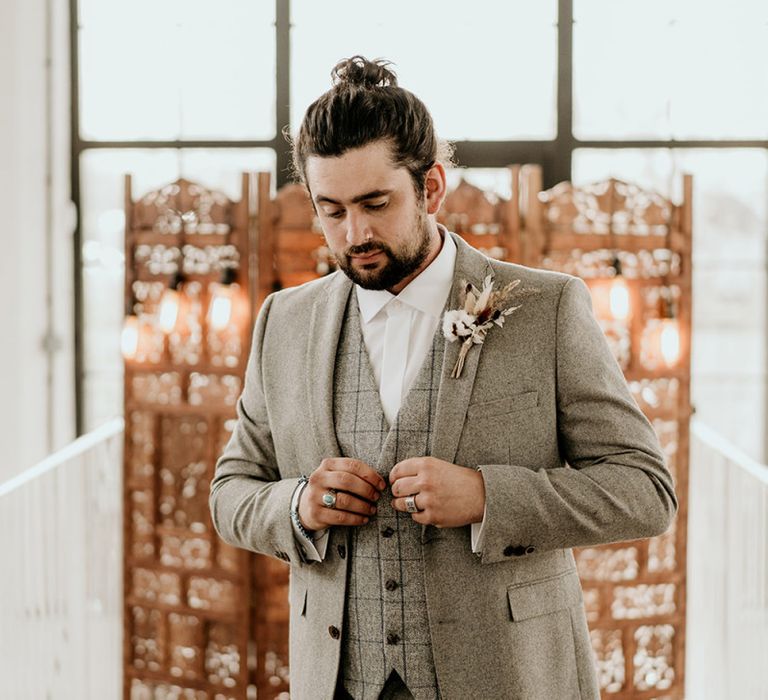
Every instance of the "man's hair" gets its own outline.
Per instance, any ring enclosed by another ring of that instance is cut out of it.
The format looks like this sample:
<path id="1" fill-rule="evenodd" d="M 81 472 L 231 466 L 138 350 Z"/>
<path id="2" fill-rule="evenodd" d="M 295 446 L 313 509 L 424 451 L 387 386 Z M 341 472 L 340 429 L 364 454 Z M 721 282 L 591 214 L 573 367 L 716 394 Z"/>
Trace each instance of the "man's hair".
<path id="1" fill-rule="evenodd" d="M 398 86 L 396 74 L 388 68 L 392 63 L 382 59 L 369 60 L 357 55 L 338 62 L 331 72 L 333 86 L 309 106 L 302 121 L 297 137 L 292 143 L 294 177 L 306 185 L 306 161 L 309 156 L 331 157 L 343 155 L 346 151 L 382 140 L 389 143 L 393 164 L 408 169 L 418 198 L 422 199 L 426 174 L 438 159 L 447 166 L 452 164 L 453 148 L 450 144 L 437 138 L 430 113 L 422 101 L 411 92 Z"/>

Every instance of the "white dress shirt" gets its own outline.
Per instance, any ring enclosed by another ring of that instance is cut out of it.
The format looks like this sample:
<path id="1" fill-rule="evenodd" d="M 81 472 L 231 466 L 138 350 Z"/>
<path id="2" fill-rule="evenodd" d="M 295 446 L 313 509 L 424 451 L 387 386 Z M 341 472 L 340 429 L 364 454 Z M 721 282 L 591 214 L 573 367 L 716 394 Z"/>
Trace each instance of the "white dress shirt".
<path id="1" fill-rule="evenodd" d="M 452 287 L 456 255 L 456 245 L 443 226 L 439 226 L 443 244 L 436 258 L 396 296 L 386 290 L 367 290 L 355 284 L 360 315 L 362 335 L 378 387 L 385 416 L 390 426 L 394 423 L 401 404 L 417 375 L 430 347 L 441 320 L 441 316 Z M 313 542 L 303 536 L 294 523 L 294 531 L 308 559 L 320 561 L 325 557 L 328 528 L 315 531 Z M 471 524 L 471 546 L 473 552 L 480 554 L 485 516 L 484 509 L 483 522 Z M 292 505 L 296 507 L 301 488 L 296 488 Z"/>

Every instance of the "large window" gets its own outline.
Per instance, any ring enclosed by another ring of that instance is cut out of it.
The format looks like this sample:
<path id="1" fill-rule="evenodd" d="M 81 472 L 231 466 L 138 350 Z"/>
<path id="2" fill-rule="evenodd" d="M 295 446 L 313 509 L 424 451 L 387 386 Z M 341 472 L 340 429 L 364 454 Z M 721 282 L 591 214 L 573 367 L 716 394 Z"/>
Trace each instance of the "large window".
<path id="1" fill-rule="evenodd" d="M 557 3 L 553 0 L 487 0 L 481 3 L 414 2 L 410 0 L 392 0 L 373 11 L 369 5 L 352 0 L 319 3 L 313 0 L 292 0 L 291 77 L 292 128 L 297 130 L 306 107 L 329 86 L 329 70 L 342 57 L 358 54 L 393 59 L 400 84 L 417 94 L 429 106 L 439 134 L 451 140 L 476 141 L 527 139 L 555 139 L 556 123 Z M 527 66 L 524 71 L 514 66 Z"/>
<path id="2" fill-rule="evenodd" d="M 507 195 L 497 169 L 511 163 L 535 162 L 543 165 L 546 187 L 568 178 L 581 183 L 609 176 L 637 181 L 672 197 L 683 170 L 695 174 L 695 271 L 694 403 L 710 405 L 710 398 L 729 387 L 720 405 L 728 408 L 745 447 L 756 457 L 764 420 L 766 192 L 768 188 L 768 5 L 762 0 L 704 4 L 692 0 L 633 2 L 626 0 L 484 0 L 474 3 L 393 0 L 384 6 L 342 0 L 163 0 L 159 1 L 71 0 L 78 27 L 73 33 L 73 189 L 80 214 L 76 246 L 79 275 L 78 430 L 90 429 L 122 410 L 119 328 L 122 311 L 122 174 L 134 173 L 134 195 L 183 175 L 234 195 L 242 170 L 270 170 L 277 186 L 288 181 L 289 152 L 280 130 L 288 124 L 294 133 L 309 103 L 330 86 L 330 69 L 342 57 L 357 54 L 393 60 L 401 84 L 419 95 L 429 107 L 441 135 L 456 141 L 459 164 L 469 167 L 468 179 Z M 712 340 L 727 326 L 749 352 Z"/>
<path id="3" fill-rule="evenodd" d="M 115 0 L 79 0 L 80 135 L 83 139 L 98 140 L 267 140 L 275 136 L 275 6 L 269 2 L 246 0 L 135 0 L 126 3 Z"/>

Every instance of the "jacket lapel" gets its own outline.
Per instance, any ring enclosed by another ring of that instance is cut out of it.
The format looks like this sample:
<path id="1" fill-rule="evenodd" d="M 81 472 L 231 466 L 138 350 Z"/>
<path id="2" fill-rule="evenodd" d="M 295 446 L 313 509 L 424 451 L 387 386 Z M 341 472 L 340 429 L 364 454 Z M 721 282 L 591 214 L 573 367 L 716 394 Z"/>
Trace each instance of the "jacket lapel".
<path id="1" fill-rule="evenodd" d="M 310 423 L 321 457 L 340 457 L 341 453 L 336 437 L 333 414 L 333 386 L 335 358 L 346 306 L 353 284 L 342 272 L 337 272 L 325 292 L 318 294 L 311 313 L 307 343 L 305 378 L 309 405 Z M 460 342 L 446 340 L 438 392 L 437 407 L 432 439 L 432 456 L 451 463 L 455 458 L 478 366 L 482 345 L 469 351 L 460 378 L 452 378 L 451 373 L 460 352 Z M 445 310 L 458 308 L 464 280 L 481 287 L 483 279 L 493 271 L 488 258 L 468 245 L 458 235 L 449 232 L 457 246 L 453 283 Z M 422 525 L 423 542 L 438 536 L 436 527 Z"/>
<path id="2" fill-rule="evenodd" d="M 333 414 L 333 386 L 335 359 L 343 319 L 352 283 L 342 272 L 337 272 L 325 292 L 318 294 L 313 306 L 310 319 L 306 353 L 305 379 L 309 406 L 310 423 L 321 457 L 340 457 L 341 453 L 336 437 Z"/>
<path id="3" fill-rule="evenodd" d="M 472 390 L 483 345 L 471 348 L 467 355 L 461 375 L 457 379 L 450 376 L 459 355 L 461 344 L 458 340 L 450 343 L 446 338 L 443 364 L 439 387 L 432 445 L 432 456 L 450 463 L 454 460 L 465 419 L 469 400 Z M 477 287 L 481 287 L 483 279 L 493 272 L 487 257 L 471 247 L 455 234 L 451 233 L 457 246 L 457 252 L 453 284 L 445 310 L 458 308 L 464 282 L 471 282 Z"/>

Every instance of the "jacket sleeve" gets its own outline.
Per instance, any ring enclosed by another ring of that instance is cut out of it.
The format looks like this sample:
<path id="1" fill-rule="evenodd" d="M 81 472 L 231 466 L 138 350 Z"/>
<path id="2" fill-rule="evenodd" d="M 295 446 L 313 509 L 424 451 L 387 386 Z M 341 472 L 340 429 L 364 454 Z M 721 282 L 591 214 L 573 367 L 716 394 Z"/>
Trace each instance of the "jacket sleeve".
<path id="1" fill-rule="evenodd" d="M 282 479 L 276 459 L 264 396 L 262 376 L 262 349 L 268 318 L 275 295 L 270 295 L 265 300 L 259 312 L 253 334 L 243 391 L 237 402 L 237 420 L 232 434 L 217 462 L 210 488 L 209 503 L 213 525 L 220 537 L 228 544 L 295 563 L 306 561 L 294 535 L 290 512 L 291 499 L 299 478 Z"/>
<path id="2" fill-rule="evenodd" d="M 572 276 L 564 283 L 558 303 L 556 327 L 556 395 L 559 450 L 567 467 L 536 470 L 514 465 L 486 465 L 479 467 L 485 481 L 487 521 L 482 544 L 482 563 L 493 563 L 515 556 L 554 549 L 593 545 L 657 536 L 668 529 L 679 507 L 672 478 L 666 466 L 664 455 L 653 427 L 638 406 L 594 316 L 589 290 L 582 280 Z"/>

